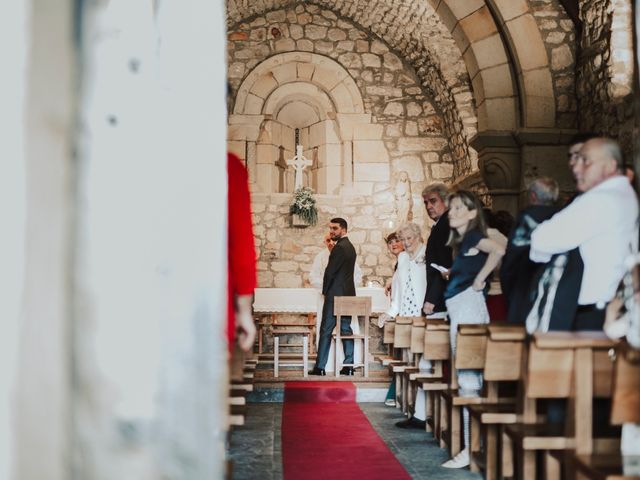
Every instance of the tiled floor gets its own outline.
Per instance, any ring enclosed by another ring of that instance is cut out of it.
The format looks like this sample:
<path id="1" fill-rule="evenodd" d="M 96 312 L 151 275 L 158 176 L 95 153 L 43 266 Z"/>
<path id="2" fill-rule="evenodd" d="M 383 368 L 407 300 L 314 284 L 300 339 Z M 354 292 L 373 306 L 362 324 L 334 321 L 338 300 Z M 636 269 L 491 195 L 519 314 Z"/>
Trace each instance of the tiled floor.
<path id="1" fill-rule="evenodd" d="M 249 405 L 246 425 L 234 430 L 231 437 L 230 457 L 233 461 L 233 478 L 237 480 L 261 479 L 260 480 L 282 479 L 281 435 L 282 403 L 251 403 Z M 409 430 L 399 429 L 394 426 L 395 422 L 403 419 L 402 414 L 395 408 L 387 407 L 380 403 L 359 403 L 360 408 L 367 416 L 373 426 L 412 477 L 416 479 L 442 480 L 455 479 L 481 479 L 481 475 L 472 473 L 467 470 L 450 470 L 439 467 L 448 458 L 446 452 L 438 447 L 432 435 L 420 430 Z"/>

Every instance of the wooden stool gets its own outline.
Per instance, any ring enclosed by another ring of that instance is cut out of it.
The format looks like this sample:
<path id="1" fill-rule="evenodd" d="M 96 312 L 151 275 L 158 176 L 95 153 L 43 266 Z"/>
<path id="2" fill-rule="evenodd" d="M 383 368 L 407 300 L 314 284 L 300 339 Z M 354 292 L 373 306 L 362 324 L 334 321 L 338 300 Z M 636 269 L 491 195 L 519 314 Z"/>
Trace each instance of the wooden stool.
<path id="1" fill-rule="evenodd" d="M 309 337 L 310 333 L 309 329 L 296 329 L 290 328 L 292 329 L 274 329 L 272 333 L 274 340 L 274 377 L 279 377 L 279 367 L 303 366 L 303 376 L 308 377 L 308 365 L 309 343 Z M 280 336 L 286 335 L 290 335 L 292 334 L 303 335 L 303 363 L 280 363 Z"/>

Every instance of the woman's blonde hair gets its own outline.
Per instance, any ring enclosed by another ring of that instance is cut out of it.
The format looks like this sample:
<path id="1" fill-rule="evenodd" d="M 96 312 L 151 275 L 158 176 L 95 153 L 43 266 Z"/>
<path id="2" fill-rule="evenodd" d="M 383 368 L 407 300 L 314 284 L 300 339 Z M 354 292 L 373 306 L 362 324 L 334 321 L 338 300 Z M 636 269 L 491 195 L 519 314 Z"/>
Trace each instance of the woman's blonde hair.
<path id="1" fill-rule="evenodd" d="M 397 231 L 398 236 L 402 238 L 402 233 L 406 231 L 410 231 L 412 233 L 422 242 L 424 242 L 420 228 L 416 223 L 412 222 L 406 222 L 400 226 L 400 227 Z"/>
<path id="2" fill-rule="evenodd" d="M 472 219 L 470 221 L 466 231 L 469 231 L 475 228 L 481 232 L 483 236 L 487 237 L 487 228 L 486 221 L 483 214 L 483 206 L 479 199 L 473 192 L 465 190 L 461 190 L 452 194 L 449 198 L 449 206 L 456 197 L 470 210 L 476 210 L 476 216 Z M 451 228 L 449 239 L 446 245 L 456 249 L 461 242 L 463 236 L 459 234 L 457 230 L 453 228 Z"/>

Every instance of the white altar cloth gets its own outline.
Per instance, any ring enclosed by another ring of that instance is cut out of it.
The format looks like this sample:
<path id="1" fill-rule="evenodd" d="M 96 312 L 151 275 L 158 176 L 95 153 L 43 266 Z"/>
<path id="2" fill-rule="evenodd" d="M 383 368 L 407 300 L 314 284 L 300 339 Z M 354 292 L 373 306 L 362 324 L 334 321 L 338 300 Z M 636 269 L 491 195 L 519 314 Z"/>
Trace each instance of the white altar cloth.
<path id="1" fill-rule="evenodd" d="M 256 288 L 253 307 L 255 313 L 316 313 L 318 293 L 316 289 L 312 288 Z M 357 296 L 371 296 L 372 300 L 372 313 L 381 313 L 386 311 L 389 307 L 389 297 L 385 296 L 383 287 L 362 287 L 356 289 Z"/>

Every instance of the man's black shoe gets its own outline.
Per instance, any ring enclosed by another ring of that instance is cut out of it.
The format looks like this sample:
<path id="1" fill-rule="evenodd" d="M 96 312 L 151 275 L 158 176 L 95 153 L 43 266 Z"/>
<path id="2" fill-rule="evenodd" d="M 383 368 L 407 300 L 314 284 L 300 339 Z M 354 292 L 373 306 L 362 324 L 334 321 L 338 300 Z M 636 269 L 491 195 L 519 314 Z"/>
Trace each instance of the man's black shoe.
<path id="1" fill-rule="evenodd" d="M 419 420 L 413 417 L 411 417 L 406 420 L 400 421 L 395 424 L 396 427 L 401 428 L 407 429 L 409 428 L 422 429 L 424 430 L 426 426 L 426 422 L 422 420 Z"/>
<path id="2" fill-rule="evenodd" d="M 352 367 L 343 367 L 340 371 L 340 375 L 353 376 L 354 374 L 354 368 Z"/>
<path id="3" fill-rule="evenodd" d="M 325 376 L 326 374 L 325 369 L 321 369 L 317 367 L 315 367 L 307 373 L 310 375 Z"/>

